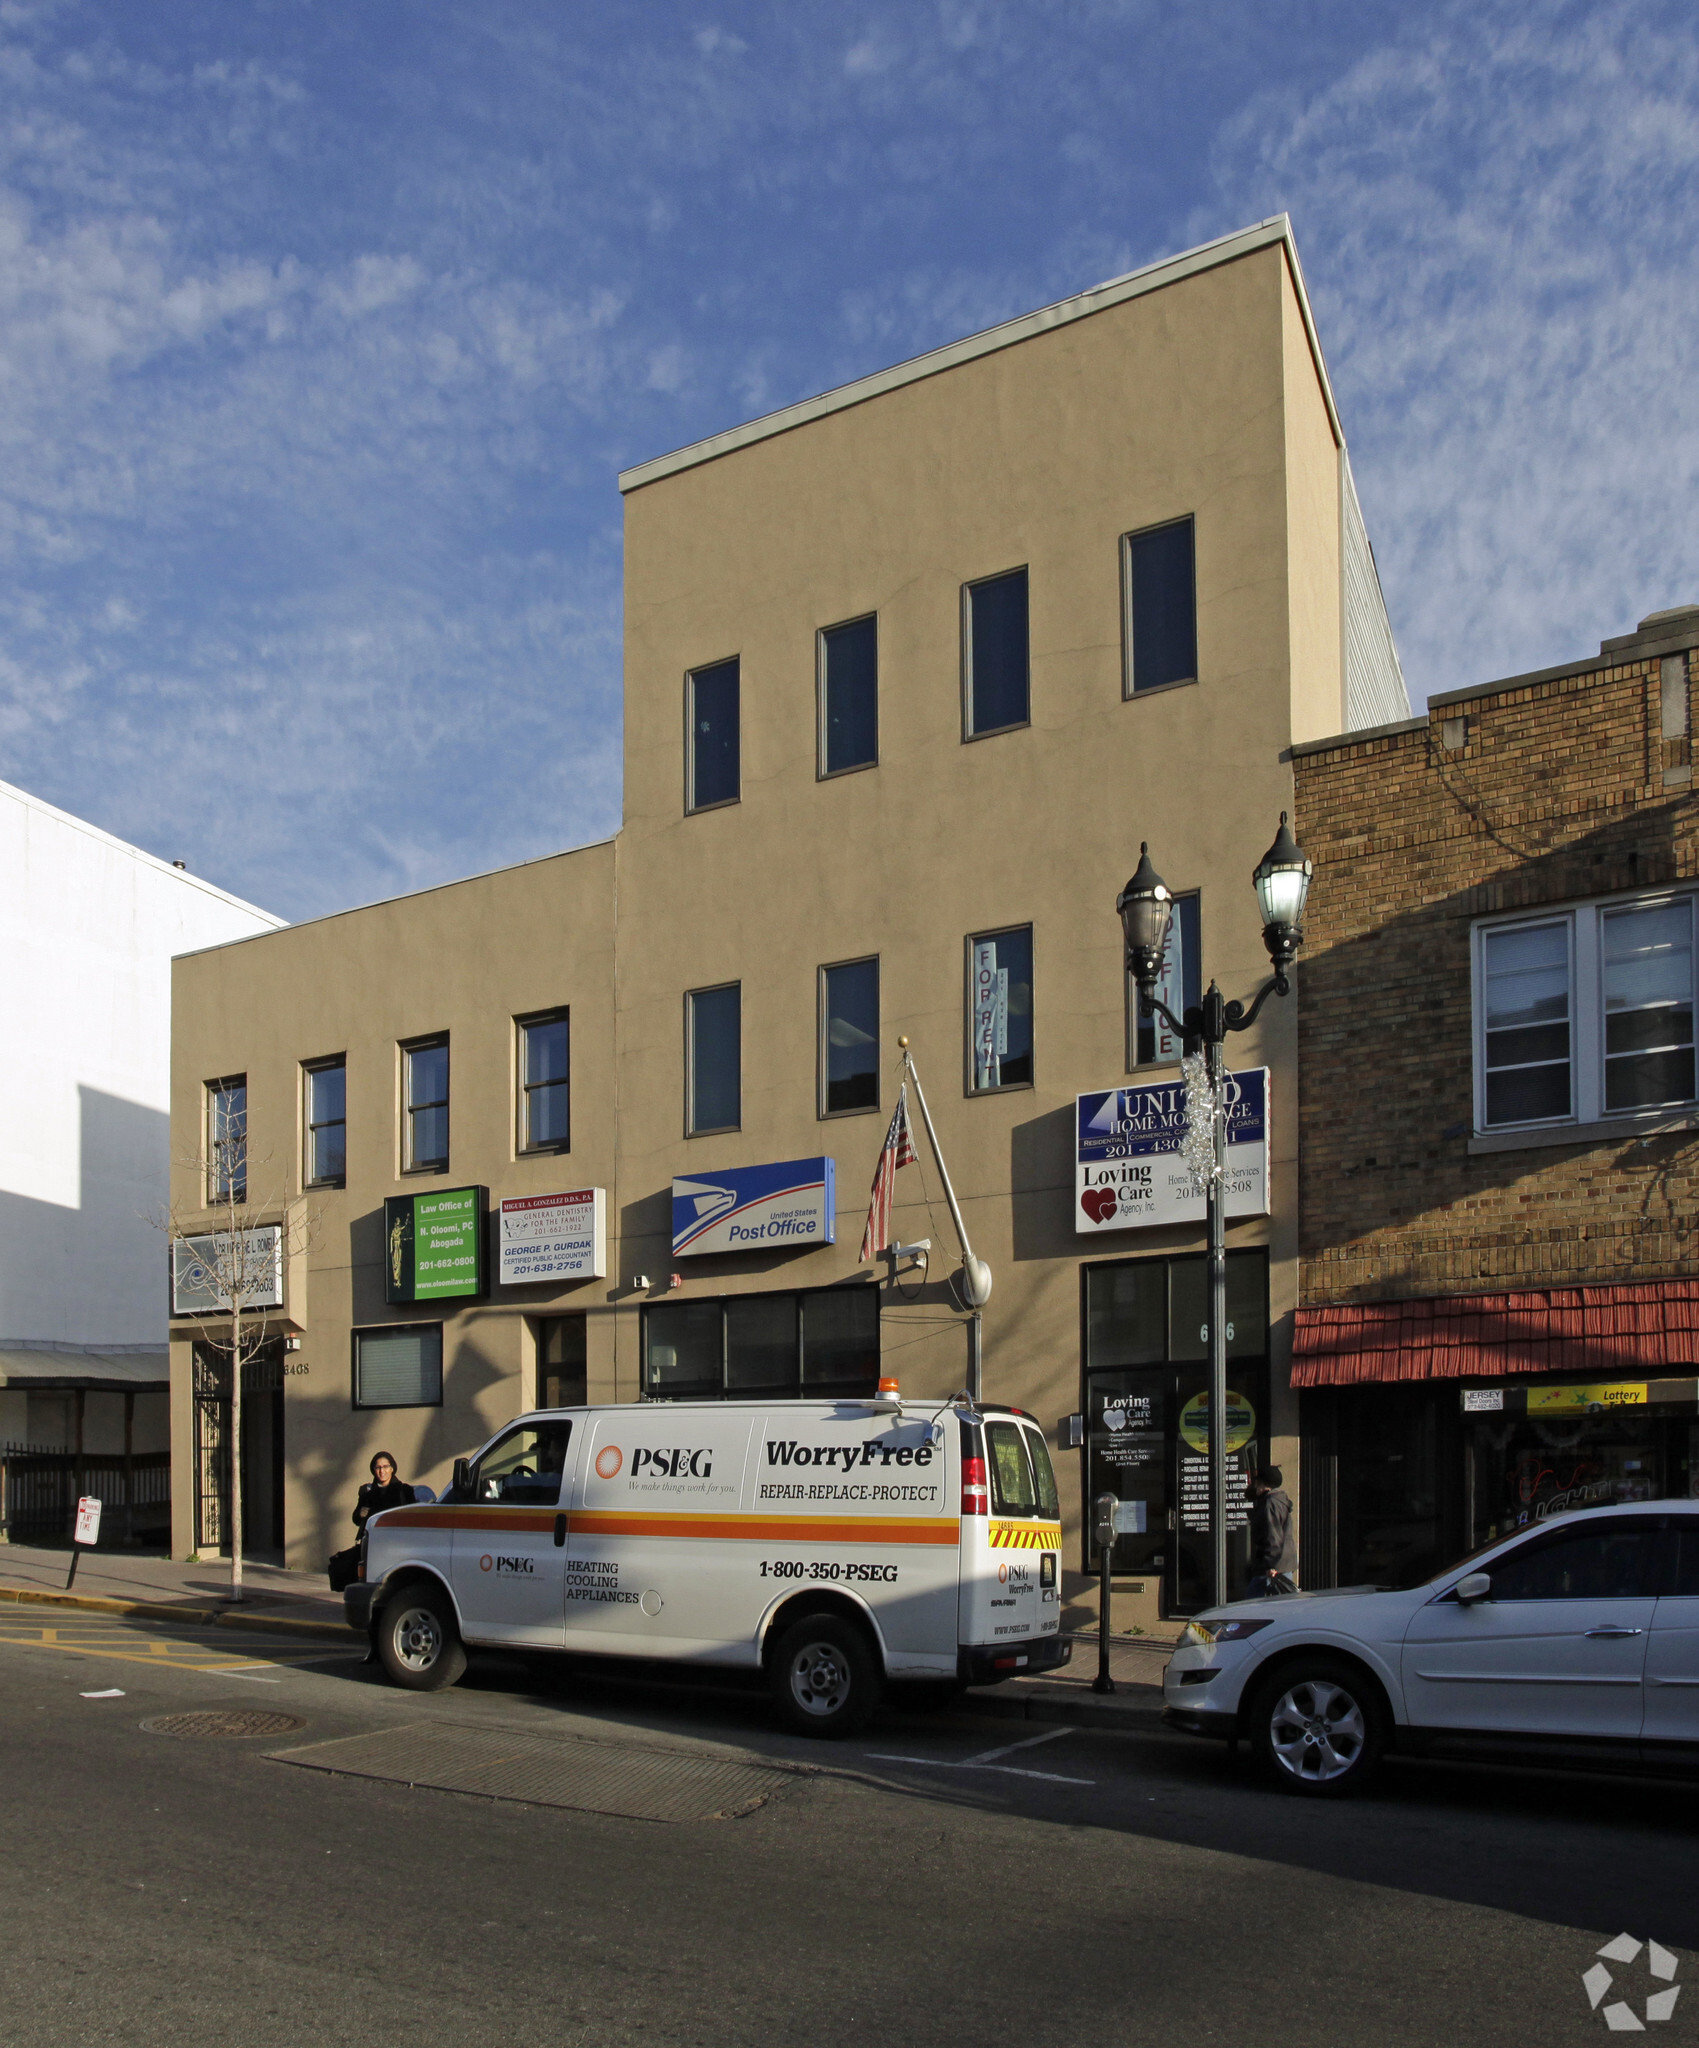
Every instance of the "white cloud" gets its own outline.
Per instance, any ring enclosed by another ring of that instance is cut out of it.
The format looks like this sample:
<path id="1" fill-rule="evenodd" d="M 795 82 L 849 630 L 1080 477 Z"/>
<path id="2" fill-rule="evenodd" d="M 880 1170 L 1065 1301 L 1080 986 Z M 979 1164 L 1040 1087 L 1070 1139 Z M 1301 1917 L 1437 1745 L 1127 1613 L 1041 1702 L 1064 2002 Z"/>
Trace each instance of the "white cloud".
<path id="1" fill-rule="evenodd" d="M 1424 694 L 1580 657 L 1654 608 L 1699 597 L 1699 528 L 1689 514 L 1699 470 L 1699 50 L 1690 16 L 1620 5 L 1520 8 L 1513 18 L 1452 6 L 1359 60 L 1318 93 L 1253 102 L 1222 140 L 1221 181 L 1229 213 L 1247 218 L 1288 207 L 1298 230 L 1402 654 L 1414 690 Z"/>

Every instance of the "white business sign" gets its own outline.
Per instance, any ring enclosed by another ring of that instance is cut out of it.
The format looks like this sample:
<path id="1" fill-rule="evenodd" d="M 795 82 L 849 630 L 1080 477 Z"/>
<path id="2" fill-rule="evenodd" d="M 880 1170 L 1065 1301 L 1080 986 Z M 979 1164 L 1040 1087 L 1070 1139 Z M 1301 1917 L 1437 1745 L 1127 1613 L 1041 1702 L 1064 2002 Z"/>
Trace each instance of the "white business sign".
<path id="1" fill-rule="evenodd" d="M 1083 1094 L 1076 1098 L 1076 1164 L 1075 1229 L 1081 1233 L 1203 1221 L 1207 1209 L 1180 1156 L 1185 1129 L 1187 1090 L 1181 1081 Z M 1226 1167 L 1226 1213 L 1229 1217 L 1268 1214 L 1268 1069 L 1250 1069 L 1228 1075 L 1228 1137 Z"/>
<path id="2" fill-rule="evenodd" d="M 175 1238 L 172 1242 L 172 1314 L 177 1315 L 226 1316 L 237 1306 L 244 1312 L 283 1306 L 283 1267 L 280 1225 L 268 1225 L 235 1232 L 221 1232 Z"/>
<path id="3" fill-rule="evenodd" d="M 997 964 L 997 948 L 995 941 L 975 942 L 972 953 L 975 1088 L 997 1087 L 1000 1079 L 1000 1062 L 1007 1054 L 1008 998 L 1008 969 Z"/>
<path id="4" fill-rule="evenodd" d="M 501 1200 L 499 1211 L 499 1282 L 504 1285 L 606 1278 L 606 1195 L 602 1188 L 584 1189 Z"/>

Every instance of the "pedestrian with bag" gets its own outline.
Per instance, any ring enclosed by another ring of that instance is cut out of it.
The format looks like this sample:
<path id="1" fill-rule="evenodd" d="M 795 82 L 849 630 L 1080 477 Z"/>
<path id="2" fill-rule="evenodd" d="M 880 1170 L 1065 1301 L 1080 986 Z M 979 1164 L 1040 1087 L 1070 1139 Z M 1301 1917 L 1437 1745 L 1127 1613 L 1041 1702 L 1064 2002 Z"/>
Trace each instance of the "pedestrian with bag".
<path id="1" fill-rule="evenodd" d="M 1283 1489 L 1281 1468 L 1269 1464 L 1252 1473 L 1247 1488 L 1250 1555 L 1247 1598 L 1295 1593 L 1297 1561 L 1293 1504 Z"/>

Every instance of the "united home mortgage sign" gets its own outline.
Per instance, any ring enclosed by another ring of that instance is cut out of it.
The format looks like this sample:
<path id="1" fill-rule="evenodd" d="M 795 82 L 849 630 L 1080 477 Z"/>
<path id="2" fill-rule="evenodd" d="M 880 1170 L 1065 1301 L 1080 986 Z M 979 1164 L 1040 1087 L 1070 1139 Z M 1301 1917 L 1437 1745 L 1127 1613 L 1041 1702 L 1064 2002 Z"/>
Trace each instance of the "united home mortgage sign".
<path id="1" fill-rule="evenodd" d="M 1179 1154 L 1186 1123 L 1186 1087 L 1176 1082 L 1082 1094 L 1076 1098 L 1076 1187 L 1074 1221 L 1079 1233 L 1203 1221 L 1206 1199 L 1194 1189 Z M 1229 1112 L 1226 1172 L 1227 1216 L 1268 1214 L 1268 1069 L 1253 1069 L 1229 1074 Z"/>
<path id="2" fill-rule="evenodd" d="M 673 1256 L 834 1243 L 834 1160 L 818 1157 L 675 1178 L 672 1184 Z"/>

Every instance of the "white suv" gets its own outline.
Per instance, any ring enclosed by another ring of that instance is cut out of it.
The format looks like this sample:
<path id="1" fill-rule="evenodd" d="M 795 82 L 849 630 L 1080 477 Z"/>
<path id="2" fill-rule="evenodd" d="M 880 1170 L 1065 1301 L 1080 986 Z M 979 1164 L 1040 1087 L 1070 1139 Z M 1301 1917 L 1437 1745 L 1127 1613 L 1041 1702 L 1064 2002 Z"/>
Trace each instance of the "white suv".
<path id="1" fill-rule="evenodd" d="M 1387 1751 L 1699 1776 L 1699 1499 L 1605 1508 L 1556 1515 L 1492 1543 L 1419 1587 L 1399 1591 L 1365 1588 L 1248 1601 L 1206 1611 L 1189 1623 L 1164 1675 L 1165 1723 L 1187 1732 L 1249 1742 L 1268 1775 L 1288 1789 L 1322 1797 L 1356 1790 Z"/>

